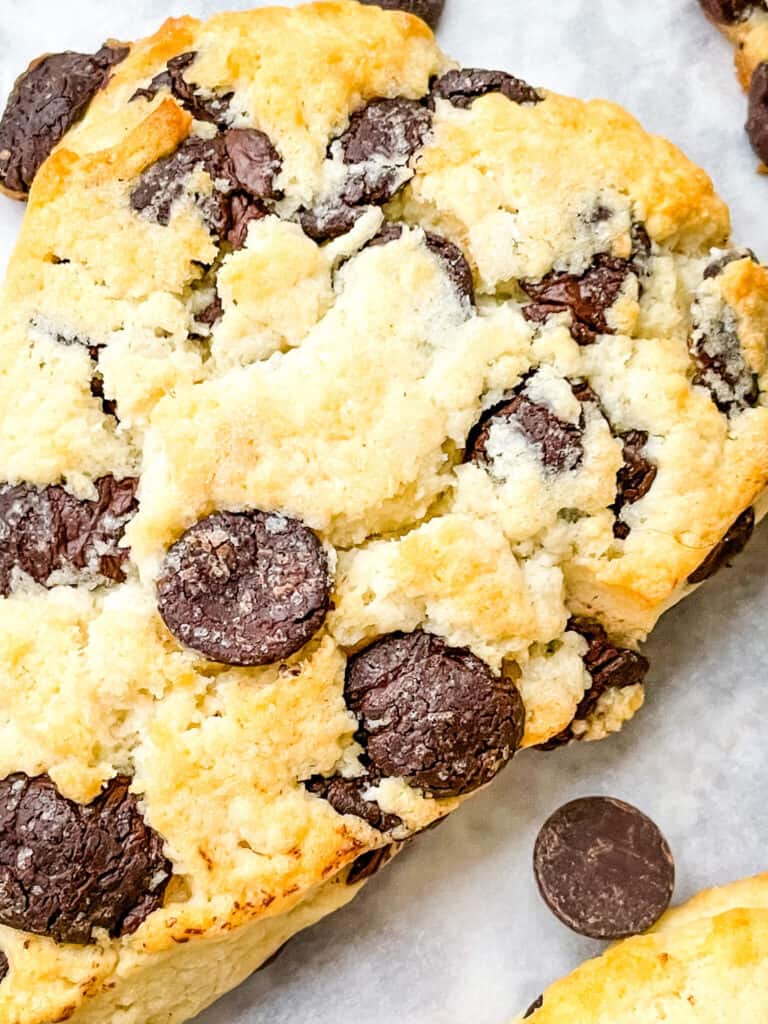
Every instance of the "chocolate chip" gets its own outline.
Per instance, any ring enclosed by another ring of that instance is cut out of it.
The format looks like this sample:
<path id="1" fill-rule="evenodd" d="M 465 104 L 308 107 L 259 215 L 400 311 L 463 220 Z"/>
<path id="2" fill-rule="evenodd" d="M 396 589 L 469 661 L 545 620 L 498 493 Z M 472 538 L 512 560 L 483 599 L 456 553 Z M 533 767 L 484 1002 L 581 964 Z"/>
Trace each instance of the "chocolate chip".
<path id="1" fill-rule="evenodd" d="M 228 176 L 230 165 L 221 135 L 209 140 L 192 136 L 185 140 L 173 154 L 158 161 L 144 171 L 131 195 L 131 204 L 135 211 L 142 212 L 152 220 L 165 226 L 169 224 L 173 205 L 184 193 L 191 174 L 198 168 L 206 172 L 214 182 Z M 206 222 L 216 234 L 222 235 L 228 226 L 228 204 L 225 196 L 215 189 L 212 194 L 200 197 L 198 201 Z"/>
<path id="2" fill-rule="evenodd" d="M 730 564 L 732 560 L 744 550 L 754 531 L 755 525 L 755 516 L 754 509 L 750 507 L 739 516 L 729 529 L 724 537 L 713 549 L 705 560 L 688 578 L 687 583 L 692 584 L 699 584 L 710 578 L 721 569 Z"/>
<path id="3" fill-rule="evenodd" d="M 548 406 L 536 402 L 529 397 L 524 386 L 510 399 L 505 400 L 485 412 L 470 434 L 464 460 L 486 465 L 493 463 L 493 456 L 489 450 L 492 429 L 502 424 L 511 424 L 533 448 L 544 466 L 555 473 L 575 470 L 581 465 L 583 458 L 583 416 L 578 424 L 569 423 L 560 419 Z M 587 385 L 585 389 L 574 391 L 580 401 L 595 399 Z"/>
<path id="4" fill-rule="evenodd" d="M 234 251 L 239 250 L 245 245 L 247 238 L 249 225 L 254 221 L 263 219 L 267 214 L 265 207 L 260 203 L 241 193 L 236 193 L 230 199 L 230 225 L 227 231 L 226 238 Z M 220 312 L 220 299 L 219 301 L 219 314 Z"/>
<path id="5" fill-rule="evenodd" d="M 592 344 L 600 334 L 613 334 L 614 330 L 608 324 L 606 314 L 616 301 L 630 272 L 630 265 L 624 260 L 600 254 L 593 261 L 589 269 L 580 276 L 553 271 L 538 282 L 520 281 L 521 287 L 534 302 L 522 308 L 527 321 L 543 324 L 551 315 L 569 312 L 572 318 L 571 333 L 580 346 Z"/>
<path id="6" fill-rule="evenodd" d="M 39 168 L 70 127 L 83 115 L 95 94 L 107 84 L 111 69 L 128 55 L 129 48 L 105 46 L 94 55 L 69 52 L 50 55 L 34 62 L 15 84 L 0 122 L 0 186 L 21 199 L 27 193 Z"/>
<path id="7" fill-rule="evenodd" d="M 24 573 L 40 584 L 51 587 L 58 582 L 105 581 L 122 582 L 125 578 L 123 567 L 129 555 L 128 549 L 120 546 L 126 526 L 137 510 L 136 492 L 138 480 L 132 477 L 120 480 L 107 476 L 94 481 L 98 496 L 95 500 L 80 500 L 57 484 L 41 488 L 26 484 L 0 484 L 0 593 L 6 595 L 12 590 L 14 569 Z M 54 575 L 61 573 L 63 579 L 57 580 Z"/>
<path id="8" fill-rule="evenodd" d="M 474 303 L 474 283 L 471 270 L 467 261 L 459 247 L 438 234 L 425 231 L 425 242 L 427 247 L 440 261 L 459 295 Z M 397 223 L 388 223 L 367 243 L 367 247 L 380 246 L 399 239 L 402 235 L 404 225 Z"/>
<path id="9" fill-rule="evenodd" d="M 5 953 L 0 951 L 0 984 L 4 980 L 8 973 L 10 968 L 8 959 Z"/>
<path id="10" fill-rule="evenodd" d="M 386 10 L 392 10 L 403 11 L 419 17 L 427 23 L 431 28 L 435 29 L 445 6 L 445 0 L 360 0 L 367 5 L 378 6 Z"/>
<path id="11" fill-rule="evenodd" d="M 733 24 L 742 20 L 749 16 L 757 5 L 764 8 L 765 4 L 756 4 L 754 0 L 698 0 L 701 6 L 706 14 L 714 21 L 721 24 Z"/>
<path id="12" fill-rule="evenodd" d="M 382 832 L 390 832 L 402 825 L 402 820 L 396 815 L 384 812 L 374 800 L 366 799 L 363 795 L 366 790 L 375 786 L 381 781 L 381 776 L 374 771 L 369 771 L 365 776 L 353 779 L 348 779 L 337 776 L 329 778 L 316 776 L 304 784 L 310 792 L 327 800 L 337 813 L 344 815 L 354 815 L 364 820 L 372 827 Z"/>
<path id="13" fill-rule="evenodd" d="M 223 128 L 229 120 L 229 109 L 231 100 L 234 94 L 230 92 L 223 95 L 203 95 L 197 85 L 188 82 L 183 75 L 196 60 L 197 53 L 193 51 L 182 54 L 169 60 L 164 71 L 154 77 L 147 88 L 138 89 L 131 98 L 131 102 L 141 98 L 149 101 L 153 100 L 161 89 L 167 88 L 183 108 L 187 110 L 197 120 L 215 124 Z"/>
<path id="14" fill-rule="evenodd" d="M 756 68 L 752 76 L 749 94 L 748 119 L 746 129 L 754 150 L 764 163 L 768 163 L 768 62 L 762 62 Z"/>
<path id="15" fill-rule="evenodd" d="M 412 786 L 421 788 L 427 796 L 443 797 L 464 795 L 489 782 L 514 754 L 522 737 L 525 712 L 519 693 L 507 679 L 495 677 L 487 666 L 466 649 L 449 647 L 441 638 L 419 631 L 405 635 L 395 634 L 381 639 L 348 661 L 344 693 L 348 707 L 358 716 L 367 758 L 381 776 L 401 777 Z"/>
<path id="16" fill-rule="evenodd" d="M 619 436 L 623 444 L 623 465 L 617 474 L 617 497 L 612 509 L 617 518 L 614 527 L 614 535 L 620 539 L 626 539 L 630 532 L 630 527 L 619 519 L 622 509 L 628 505 L 634 504 L 647 494 L 656 478 L 658 471 L 657 467 L 643 454 L 648 441 L 648 433 L 640 430 L 632 430 Z"/>
<path id="17" fill-rule="evenodd" d="M 735 262 L 748 259 L 755 263 L 759 262 L 753 251 L 749 249 L 730 250 L 710 261 L 705 268 L 703 274 L 703 279 L 712 279 L 720 276 L 727 266 Z"/>
<path id="18" fill-rule="evenodd" d="M 651 239 L 645 227 L 640 222 L 634 222 L 630 231 L 631 247 L 631 253 L 630 262 L 631 268 L 640 280 L 640 286 L 642 292 L 642 279 L 648 275 L 653 249 Z"/>
<path id="19" fill-rule="evenodd" d="M 242 513 L 220 512 L 195 523 L 171 548 L 163 561 L 157 585 L 159 611 L 169 630 L 179 641 L 212 660 L 235 665 L 264 665 L 287 657 L 301 648 L 323 625 L 330 603 L 330 582 L 327 558 L 316 535 L 299 520 L 256 510 Z"/>
<path id="20" fill-rule="evenodd" d="M 619 939 L 640 933 L 651 927 L 669 906 L 674 886 L 674 863 L 668 844 L 656 825 L 636 808 L 619 800 L 603 797 L 587 797 L 564 805 L 550 817 L 539 832 L 534 848 L 534 871 L 542 897 L 561 922 L 578 933 L 596 939 Z"/>
<path id="21" fill-rule="evenodd" d="M 391 200 L 412 174 L 407 168 L 410 160 L 425 142 L 431 128 L 432 113 L 417 101 L 401 98 L 377 98 L 351 115 L 348 129 L 331 145 L 331 150 L 338 149 L 348 170 L 338 194 L 319 203 L 317 207 L 300 211 L 299 219 L 305 234 L 319 242 L 330 240 L 350 230 L 367 205 L 379 205 Z"/>
<path id="22" fill-rule="evenodd" d="M 195 322 L 208 328 L 212 328 L 223 315 L 223 306 L 221 298 L 216 290 L 214 297 L 203 310 L 195 316 Z"/>
<path id="23" fill-rule="evenodd" d="M 364 853 L 353 862 L 346 877 L 346 885 L 349 886 L 357 884 L 374 876 L 393 856 L 397 849 L 397 844 L 392 844 Z"/>
<path id="24" fill-rule="evenodd" d="M 756 405 L 759 398 L 759 388 L 757 376 L 748 365 L 744 356 L 733 315 L 728 310 L 721 318 L 698 323 L 694 311 L 694 322 L 689 347 L 696 368 L 692 383 L 706 387 L 719 411 L 728 416 Z"/>
<path id="25" fill-rule="evenodd" d="M 48 936 L 59 942 L 85 944 L 94 941 L 94 929 L 105 928 L 113 938 L 134 932 L 151 913 L 162 906 L 164 891 L 171 877 L 171 865 L 163 854 L 163 839 L 144 822 L 135 796 L 129 793 L 130 778 L 114 778 L 91 804 L 82 805 L 64 798 L 47 775 L 31 778 L 19 772 L 0 782 L 0 925 Z"/>
<path id="26" fill-rule="evenodd" d="M 231 173 L 239 188 L 256 199 L 272 199 L 280 197 L 280 193 L 275 187 L 275 181 L 282 168 L 281 158 L 265 133 L 252 129 L 231 129 L 223 134 L 225 148 L 231 165 Z"/>
<path id="27" fill-rule="evenodd" d="M 591 677 L 591 687 L 584 693 L 574 716 L 574 721 L 585 721 L 594 711 L 602 695 L 610 689 L 621 689 L 643 683 L 650 666 L 647 658 L 632 649 L 619 647 L 610 641 L 604 628 L 594 620 L 583 618 L 573 618 L 568 625 L 568 629 L 581 635 L 588 641 L 589 647 L 583 658 L 585 666 Z M 539 750 L 551 751 L 569 743 L 576 738 L 571 724 L 559 734 L 538 746 Z"/>
<path id="28" fill-rule="evenodd" d="M 544 97 L 535 89 L 523 81 L 505 72 L 480 69 L 466 69 L 449 71 L 435 81 L 432 87 L 432 98 L 447 99 L 455 108 L 468 109 L 477 98 L 492 93 L 500 93 L 517 104 L 536 104 L 543 101 Z"/>
<path id="29" fill-rule="evenodd" d="M 539 1009 L 543 1006 L 543 996 L 539 996 L 529 1007 L 523 1016 L 523 1019 L 526 1019 L 530 1017 Z"/>

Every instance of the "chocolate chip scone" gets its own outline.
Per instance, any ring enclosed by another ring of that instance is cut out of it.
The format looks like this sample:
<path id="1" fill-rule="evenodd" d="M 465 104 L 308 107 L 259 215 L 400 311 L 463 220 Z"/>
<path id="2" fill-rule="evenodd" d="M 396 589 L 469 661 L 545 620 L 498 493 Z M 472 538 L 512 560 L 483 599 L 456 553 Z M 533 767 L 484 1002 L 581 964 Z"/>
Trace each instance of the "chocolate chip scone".
<path id="1" fill-rule="evenodd" d="M 734 44 L 736 67 L 740 83 L 749 96 L 749 109 L 746 127 L 752 146 L 764 165 L 768 164 L 768 3 L 764 0 L 698 0 L 706 14 Z"/>
<path id="2" fill-rule="evenodd" d="M 639 708 L 647 662 L 635 649 L 661 613 L 740 552 L 760 515 L 768 470 L 765 347 L 768 277 L 749 252 L 730 248 L 728 213 L 705 174 L 611 103 L 566 100 L 501 72 L 454 68 L 420 19 L 345 0 L 169 22 L 148 41 L 43 59 L 19 80 L 0 124 L 0 181 L 30 202 L 3 293 L 0 407 L 0 692 L 0 947 L 8 963 L 0 991 L 0 1017 L 10 1022 L 182 1022 L 256 968 L 295 931 L 345 902 L 392 851 L 493 778 L 518 748 L 607 735 Z"/>
<path id="3" fill-rule="evenodd" d="M 701 893 L 686 904 L 667 913 L 649 934 L 624 940 L 597 959 L 590 960 L 567 977 L 551 986 L 518 1021 L 526 1019 L 535 1024 L 626 1024 L 662 1022 L 669 1024 L 718 1024 L 722 1021 L 759 1021 L 768 1018 L 768 874 Z"/>

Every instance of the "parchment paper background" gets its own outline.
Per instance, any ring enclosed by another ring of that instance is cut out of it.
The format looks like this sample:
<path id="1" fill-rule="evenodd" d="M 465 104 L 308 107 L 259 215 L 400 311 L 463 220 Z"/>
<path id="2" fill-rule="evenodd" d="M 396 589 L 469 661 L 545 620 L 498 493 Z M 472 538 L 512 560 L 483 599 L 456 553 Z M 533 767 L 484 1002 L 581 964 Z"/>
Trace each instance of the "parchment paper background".
<path id="1" fill-rule="evenodd" d="M 561 801 L 601 792 L 634 801 L 664 828 L 677 858 L 679 900 L 704 887 L 768 868 L 766 807 L 766 661 L 768 657 L 768 581 L 762 576 L 768 553 L 768 527 L 764 528 L 732 571 L 724 573 L 667 616 L 646 648 L 653 664 L 645 709 L 620 738 L 546 755 L 534 752 L 521 756 L 496 782 L 439 829 L 420 838 L 349 907 L 293 941 L 279 960 L 201 1017 L 197 1024 L 501 1024 L 531 1001 L 547 983 L 601 949 L 599 944 L 573 936 L 553 919 L 537 896 L 529 862 L 537 827 Z M 604 96 L 621 102 L 652 130 L 667 135 L 710 171 L 733 210 L 735 237 L 768 259 L 768 179 L 755 175 L 756 162 L 742 131 L 746 105 L 732 72 L 730 48 L 705 21 L 695 0 L 449 0 L 439 35 L 445 48 L 468 65 L 504 68 L 534 83 L 583 97 Z M 34 57 L 45 51 L 95 48 L 108 36 L 131 39 L 153 30 L 167 14 L 201 14 L 252 3 L 219 0 L 0 0 L 0 94 L 7 95 L 15 75 Z M 20 221 L 22 208 L 0 197 L 0 266 L 4 266 Z"/>

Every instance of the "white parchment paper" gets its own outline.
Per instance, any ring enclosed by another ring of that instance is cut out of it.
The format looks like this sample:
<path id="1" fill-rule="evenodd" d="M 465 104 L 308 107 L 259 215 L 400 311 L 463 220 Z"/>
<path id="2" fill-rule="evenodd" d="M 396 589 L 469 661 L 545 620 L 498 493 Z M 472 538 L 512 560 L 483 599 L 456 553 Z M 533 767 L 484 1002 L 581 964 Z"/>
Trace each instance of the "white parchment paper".
<path id="1" fill-rule="evenodd" d="M 768 825 L 764 811 L 768 637 L 768 582 L 762 577 L 768 554 L 768 527 L 763 528 L 732 571 L 725 572 L 665 618 L 646 648 L 653 665 L 646 707 L 620 738 L 546 755 L 534 752 L 520 756 L 489 790 L 475 798 L 441 828 L 422 837 L 347 908 L 291 942 L 279 960 L 199 1018 L 198 1024 L 501 1024 L 535 998 L 546 984 L 602 948 L 572 935 L 551 917 L 536 893 L 529 861 L 534 837 L 545 817 L 564 800 L 595 792 L 634 801 L 663 827 L 676 854 L 679 900 L 701 888 L 768 868 Z M 732 70 L 730 48 L 704 20 L 695 0 L 449 0 L 439 35 L 445 48 L 467 65 L 504 68 L 533 83 L 584 97 L 609 97 L 622 103 L 652 130 L 668 136 L 708 169 L 733 210 L 735 237 L 768 259 L 768 180 L 755 174 L 756 163 L 742 130 L 746 106 Z M 17 72 L 44 51 L 96 48 L 107 36 L 130 39 L 153 30 L 166 15 L 249 7 L 252 3 L 217 0 L 0 0 L 0 94 L 5 97 Z M 22 207 L 0 198 L 0 266 L 4 265 L 20 222 Z"/>

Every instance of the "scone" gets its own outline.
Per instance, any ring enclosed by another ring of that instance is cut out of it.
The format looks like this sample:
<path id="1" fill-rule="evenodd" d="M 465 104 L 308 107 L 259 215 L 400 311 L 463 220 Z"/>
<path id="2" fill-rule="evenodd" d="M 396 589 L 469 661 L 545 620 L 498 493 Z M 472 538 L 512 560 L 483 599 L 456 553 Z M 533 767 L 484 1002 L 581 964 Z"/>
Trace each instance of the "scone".
<path id="1" fill-rule="evenodd" d="M 635 648 L 663 611 L 741 551 L 763 511 L 768 463 L 768 277 L 749 252 L 730 247 L 728 211 L 701 170 L 609 102 L 582 103 L 534 88 L 503 72 L 455 69 L 419 19 L 344 0 L 167 22 L 156 36 L 131 46 L 112 42 L 96 55 L 48 56 L 19 81 L 0 125 L 0 182 L 30 202 L 2 296 L 0 372 L 0 945 L 8 964 L 0 995 L 2 1024 L 182 1022 L 250 973 L 296 931 L 343 903 L 393 850 L 491 780 L 519 748 L 607 735 L 639 708 L 647 662 Z"/>
<path id="2" fill-rule="evenodd" d="M 569 976 L 551 986 L 520 1020 L 527 1019 L 533 1024 L 653 1024 L 658 1021 L 667 1024 L 720 1024 L 724 1021 L 743 1022 L 768 1020 L 768 875 L 763 875 L 702 893 L 684 905 L 667 913 L 651 933 L 622 941 L 598 958 L 587 962 Z"/>
<path id="3" fill-rule="evenodd" d="M 725 34 L 734 43 L 736 68 L 741 85 L 749 95 L 749 113 L 746 127 L 751 143 L 764 165 L 768 163 L 768 3 L 764 0 L 698 0 L 706 14 Z"/>

